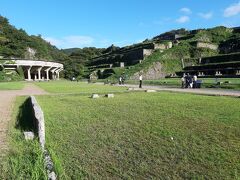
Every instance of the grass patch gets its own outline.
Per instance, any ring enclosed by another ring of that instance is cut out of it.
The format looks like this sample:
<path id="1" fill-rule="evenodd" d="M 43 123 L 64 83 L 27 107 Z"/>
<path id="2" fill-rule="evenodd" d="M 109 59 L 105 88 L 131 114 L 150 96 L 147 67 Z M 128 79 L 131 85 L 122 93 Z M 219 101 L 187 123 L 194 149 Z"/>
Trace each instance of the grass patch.
<path id="1" fill-rule="evenodd" d="M 23 83 L 25 82 L 0 82 L 0 90 L 19 90 L 23 88 L 25 84 Z"/>
<path id="2" fill-rule="evenodd" d="M 122 92 L 126 90 L 126 88 L 107 85 L 93 84 L 89 84 L 85 82 L 80 82 L 62 81 L 57 81 L 53 82 L 42 82 L 34 83 L 43 89 L 51 93 L 85 93 L 89 94 L 94 93 L 98 93 L 117 92 Z"/>
<path id="3" fill-rule="evenodd" d="M 33 125 L 30 120 L 31 120 L 31 113 L 29 103 L 26 97 L 18 97 L 15 104 L 13 113 L 14 111 L 13 119 L 10 124 L 9 140 L 9 144 L 10 148 L 8 155 L 5 160 L 3 167 L 4 170 L 0 173 L 0 179 L 30 179 L 41 180 L 48 179 L 46 173 L 44 166 L 43 155 L 37 138 L 32 141 L 26 141 L 24 138 L 23 131 L 33 130 Z"/>
<path id="4" fill-rule="evenodd" d="M 86 178 L 95 179 L 162 179 L 237 179 L 240 175 L 240 114 L 239 110 L 240 102 L 237 98 L 205 96 L 162 92 L 152 94 L 139 92 L 135 93 L 118 94 L 114 99 L 101 98 L 99 99 L 91 99 L 87 97 L 74 95 L 52 96 L 39 96 L 37 99 L 44 111 L 46 123 L 46 139 L 48 147 L 52 153 L 54 161 L 57 163 L 56 167 L 61 179 L 73 179 Z"/>

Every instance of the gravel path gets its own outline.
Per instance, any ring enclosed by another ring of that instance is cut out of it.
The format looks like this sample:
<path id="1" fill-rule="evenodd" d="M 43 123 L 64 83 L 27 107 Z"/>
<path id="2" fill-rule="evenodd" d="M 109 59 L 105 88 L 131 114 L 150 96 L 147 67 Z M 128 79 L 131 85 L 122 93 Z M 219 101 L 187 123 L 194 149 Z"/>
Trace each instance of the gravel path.
<path id="1" fill-rule="evenodd" d="M 1 157 L 4 156 L 4 155 L 8 148 L 7 142 L 8 124 L 11 119 L 13 104 L 14 106 L 14 102 L 17 96 L 28 95 L 41 95 L 46 94 L 48 93 L 33 84 L 26 84 L 24 88 L 21 90 L 8 90 L 0 91 L 0 160 L 1 162 Z"/>
<path id="2" fill-rule="evenodd" d="M 134 88 L 134 90 L 145 90 L 150 89 L 162 91 L 180 92 L 189 93 L 199 94 L 208 95 L 225 96 L 227 96 L 240 97 L 240 91 L 234 90 L 215 89 L 209 89 L 205 88 L 197 89 L 190 89 L 172 88 L 160 86 L 155 86 L 143 85 L 143 87 L 142 89 L 138 88 L 138 85 L 133 85 L 127 84 L 123 86 Z"/>

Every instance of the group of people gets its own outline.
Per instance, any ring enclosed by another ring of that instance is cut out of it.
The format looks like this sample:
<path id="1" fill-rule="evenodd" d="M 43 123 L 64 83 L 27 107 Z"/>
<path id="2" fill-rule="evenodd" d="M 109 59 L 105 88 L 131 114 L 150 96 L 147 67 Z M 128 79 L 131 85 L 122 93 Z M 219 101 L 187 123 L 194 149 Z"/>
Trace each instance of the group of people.
<path id="1" fill-rule="evenodd" d="M 194 75 L 192 76 L 188 73 L 186 76 L 185 73 L 181 79 L 182 84 L 182 88 L 197 88 L 197 75 Z"/>

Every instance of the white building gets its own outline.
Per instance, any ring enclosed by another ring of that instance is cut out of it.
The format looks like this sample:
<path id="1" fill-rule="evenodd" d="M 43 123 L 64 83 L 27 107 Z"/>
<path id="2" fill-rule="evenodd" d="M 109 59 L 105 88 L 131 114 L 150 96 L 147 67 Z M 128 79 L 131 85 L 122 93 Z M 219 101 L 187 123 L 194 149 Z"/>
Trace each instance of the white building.
<path id="1" fill-rule="evenodd" d="M 63 69 L 63 64 L 54 62 L 41 61 L 29 60 L 17 60 L 13 59 L 15 60 L 2 60 L 4 61 L 2 64 L 5 70 L 18 70 L 16 69 L 20 67 L 23 69 L 24 73 L 25 80 L 29 81 L 36 80 L 40 81 L 45 80 L 58 80 L 59 78 L 59 74 Z"/>

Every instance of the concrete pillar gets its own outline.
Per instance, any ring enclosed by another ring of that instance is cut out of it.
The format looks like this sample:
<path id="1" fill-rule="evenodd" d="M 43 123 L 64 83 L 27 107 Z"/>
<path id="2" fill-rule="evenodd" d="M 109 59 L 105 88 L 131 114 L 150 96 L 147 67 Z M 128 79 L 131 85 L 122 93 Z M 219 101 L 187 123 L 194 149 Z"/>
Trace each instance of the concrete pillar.
<path id="1" fill-rule="evenodd" d="M 201 72 L 198 72 L 198 76 L 201 76 Z"/>
<path id="2" fill-rule="evenodd" d="M 201 64 L 202 58 L 200 56 L 199 60 L 199 64 Z"/>
<path id="3" fill-rule="evenodd" d="M 34 79 L 36 82 L 37 78 L 37 74 L 34 74 Z"/>
<path id="4" fill-rule="evenodd" d="M 57 79 L 56 78 L 55 73 L 58 68 L 59 70 L 58 66 L 56 69 L 55 67 L 52 71 L 51 69 L 53 80 Z"/>
<path id="5" fill-rule="evenodd" d="M 57 73 L 57 80 L 59 80 L 59 70 Z"/>
<path id="6" fill-rule="evenodd" d="M 45 70 L 46 74 L 46 79 L 48 82 L 49 78 L 49 70 L 53 67 L 51 67 Z"/>
<path id="7" fill-rule="evenodd" d="M 27 75 L 28 77 L 27 76 L 28 81 L 31 81 L 31 65 L 27 70 Z"/>
<path id="8" fill-rule="evenodd" d="M 181 60 L 182 66 L 183 69 L 185 66 L 183 57 Z"/>
<path id="9" fill-rule="evenodd" d="M 236 70 L 236 75 L 240 75 L 240 70 Z"/>
<path id="10" fill-rule="evenodd" d="M 120 66 L 122 69 L 125 65 L 124 64 L 124 62 L 120 62 Z"/>
<path id="11" fill-rule="evenodd" d="M 60 74 L 59 76 L 60 72 L 64 69 L 59 68 L 61 69 L 59 69 L 55 71 L 56 73 L 56 77 L 58 81 L 60 77 Z"/>
<path id="12" fill-rule="evenodd" d="M 222 75 L 221 71 L 216 71 L 215 75 Z"/>
<path id="13" fill-rule="evenodd" d="M 43 79 L 41 77 L 41 71 L 42 67 L 38 68 L 38 80 L 39 80 Z"/>
<path id="14" fill-rule="evenodd" d="M 49 79 L 49 70 L 47 70 L 46 73 L 46 78 L 48 82 Z"/>

